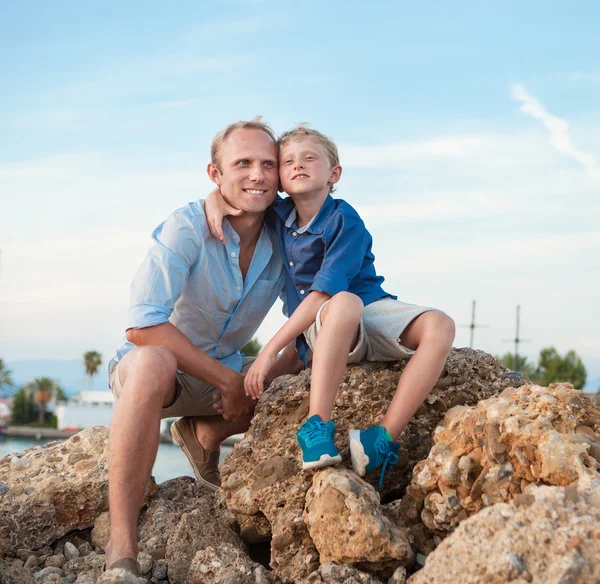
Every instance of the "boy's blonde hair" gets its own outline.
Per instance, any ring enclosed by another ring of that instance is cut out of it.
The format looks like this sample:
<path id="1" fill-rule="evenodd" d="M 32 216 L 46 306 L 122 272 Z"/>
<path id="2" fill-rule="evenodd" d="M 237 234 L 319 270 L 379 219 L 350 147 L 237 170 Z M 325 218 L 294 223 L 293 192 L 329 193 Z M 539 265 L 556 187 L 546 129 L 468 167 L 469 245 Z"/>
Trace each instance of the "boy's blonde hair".
<path id="1" fill-rule="evenodd" d="M 332 167 L 339 165 L 339 155 L 337 147 L 332 139 L 318 131 L 311 128 L 305 123 L 298 123 L 294 128 L 281 134 L 278 140 L 278 149 L 290 142 L 299 141 L 308 138 L 312 139 L 323 148 Z M 335 192 L 335 186 L 331 184 L 329 193 Z"/>
<path id="2" fill-rule="evenodd" d="M 231 124 L 217 134 L 213 139 L 211 145 L 211 162 L 216 165 L 219 171 L 222 172 L 220 156 L 222 147 L 227 138 L 236 130 L 241 129 L 254 129 L 261 130 L 268 134 L 272 139 L 278 149 L 278 142 L 275 133 L 270 126 L 262 121 L 262 116 L 256 116 L 248 121 L 239 121 Z"/>

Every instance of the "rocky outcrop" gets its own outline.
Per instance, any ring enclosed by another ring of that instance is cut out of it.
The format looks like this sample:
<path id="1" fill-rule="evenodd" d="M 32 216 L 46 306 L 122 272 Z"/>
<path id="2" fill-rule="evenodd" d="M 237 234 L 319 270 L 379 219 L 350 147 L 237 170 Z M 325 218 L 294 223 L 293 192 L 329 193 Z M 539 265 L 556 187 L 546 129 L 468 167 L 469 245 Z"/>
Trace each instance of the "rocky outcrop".
<path id="1" fill-rule="evenodd" d="M 473 584 L 478 583 L 495 584 L 537 582 L 547 584 L 589 584 L 600 581 L 600 486 L 581 490 L 575 487 L 530 487 L 525 494 L 518 495 L 511 504 L 501 503 L 488 507 L 466 520 L 428 557 L 424 568 L 408 580 L 409 584 Z"/>
<path id="2" fill-rule="evenodd" d="M 271 540 L 271 566 L 277 575 L 285 581 L 294 581 L 306 577 L 319 567 L 320 556 L 303 519 L 307 493 L 313 482 L 313 473 L 301 471 L 300 452 L 295 438 L 296 432 L 308 413 L 310 370 L 296 376 L 285 376 L 275 381 L 259 402 L 250 430 L 221 466 L 223 485 L 219 496 L 236 517 L 241 527 L 241 537 L 247 541 Z M 510 373 L 489 355 L 468 349 L 451 351 L 443 372 L 434 389 L 408 426 L 401 439 L 400 462 L 384 485 L 382 499 L 400 497 L 409 481 L 413 466 L 427 456 L 432 443 L 431 437 L 436 426 L 450 408 L 459 405 L 473 405 L 523 381 L 521 376 Z M 396 389 L 405 362 L 390 364 L 363 363 L 347 369 L 337 396 L 333 415 L 337 428 L 336 443 L 347 468 L 350 461 L 347 434 L 349 428 L 363 428 L 380 422 Z M 378 476 L 367 477 L 375 485 Z"/>
<path id="3" fill-rule="evenodd" d="M 506 502 L 523 492 L 531 483 L 563 486 L 576 484 L 587 485 L 600 478 L 600 411 L 568 384 L 555 384 L 548 388 L 532 385 L 507 389 L 499 396 L 482 401 L 475 407 L 458 407 L 448 412 L 434 434 L 434 445 L 427 458 L 416 465 L 406 500 L 402 504 L 406 510 L 405 523 L 416 523 L 416 511 L 420 511 L 420 519 L 431 532 L 443 536 L 454 529 L 460 522 L 484 507 L 499 502 Z"/>
<path id="4" fill-rule="evenodd" d="M 222 542 L 245 553 L 246 548 L 238 536 L 230 527 L 228 519 L 215 504 L 214 495 L 211 493 L 197 502 L 197 507 L 191 511 L 183 514 L 175 528 L 171 531 L 167 543 L 165 560 L 168 565 L 168 576 L 170 584 L 186 584 L 191 563 L 198 550 L 202 550 L 210 546 L 218 546 Z"/>
<path id="5" fill-rule="evenodd" d="M 320 563 L 334 562 L 342 564 L 357 564 L 367 569 L 382 570 L 386 568 L 391 572 L 400 565 L 408 566 L 412 564 L 414 557 L 409 541 L 403 531 L 386 517 L 380 507 L 379 496 L 373 487 L 367 484 L 351 471 L 344 469 L 328 468 L 314 474 L 313 485 L 307 494 L 304 519 L 312 540 L 320 555 Z"/>
<path id="6" fill-rule="evenodd" d="M 227 543 L 223 543 L 217 546 L 209 546 L 196 553 L 192 562 L 187 579 L 188 584 L 277 584 L 281 582 L 273 573 L 268 571 L 261 565 L 254 562 L 242 551 L 237 547 Z"/>

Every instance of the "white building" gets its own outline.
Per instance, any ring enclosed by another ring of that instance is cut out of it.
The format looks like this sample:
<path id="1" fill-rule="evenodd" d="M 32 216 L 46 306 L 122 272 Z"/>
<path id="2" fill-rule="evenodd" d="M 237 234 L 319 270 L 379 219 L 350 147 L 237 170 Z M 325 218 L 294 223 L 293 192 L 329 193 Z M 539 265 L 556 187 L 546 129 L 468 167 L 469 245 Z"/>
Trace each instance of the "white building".
<path id="1" fill-rule="evenodd" d="M 57 427 L 59 430 L 70 429 L 83 429 L 99 425 L 109 426 L 112 415 L 114 402 L 116 401 L 111 391 L 81 391 L 74 399 L 65 404 L 61 403 L 56 406 L 54 411 L 57 418 Z"/>

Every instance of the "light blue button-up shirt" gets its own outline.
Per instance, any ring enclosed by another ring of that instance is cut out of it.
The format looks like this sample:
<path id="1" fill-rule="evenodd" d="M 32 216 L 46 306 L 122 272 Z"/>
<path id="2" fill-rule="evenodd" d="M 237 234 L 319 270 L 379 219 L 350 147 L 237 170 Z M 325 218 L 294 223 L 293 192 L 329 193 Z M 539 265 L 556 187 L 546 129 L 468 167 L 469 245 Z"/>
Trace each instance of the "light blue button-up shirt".
<path id="1" fill-rule="evenodd" d="M 283 266 L 276 233 L 265 225 L 262 230 L 244 281 L 239 265 L 239 237 L 225 218 L 223 227 L 227 241 L 226 246 L 210 234 L 204 212 L 202 199 L 176 210 L 151 234 L 154 242 L 132 283 L 130 305 L 125 329 L 149 327 L 169 321 L 188 337 L 193 344 L 208 355 L 234 370 L 241 371 L 242 357 L 239 351 L 253 336 L 276 299 L 283 291 L 284 279 Z M 109 371 L 135 345 L 125 341 L 109 365 Z"/>

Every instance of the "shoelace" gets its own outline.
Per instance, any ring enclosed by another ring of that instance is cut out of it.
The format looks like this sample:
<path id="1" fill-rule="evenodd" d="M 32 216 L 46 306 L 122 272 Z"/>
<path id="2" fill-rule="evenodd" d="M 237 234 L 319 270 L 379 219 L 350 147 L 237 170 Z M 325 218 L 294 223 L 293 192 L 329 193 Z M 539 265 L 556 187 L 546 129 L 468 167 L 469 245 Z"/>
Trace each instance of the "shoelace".
<path id="1" fill-rule="evenodd" d="M 390 450 L 388 444 L 381 441 L 377 441 L 375 445 L 378 452 L 383 455 L 383 462 L 382 467 L 380 472 L 380 476 L 378 486 L 378 491 L 380 494 L 385 476 L 386 470 L 389 466 L 390 473 L 393 468 L 399 461 L 399 456 L 395 453 Z"/>
<path id="2" fill-rule="evenodd" d="M 322 437 L 324 433 L 323 423 L 319 423 L 318 421 L 313 421 L 315 422 L 311 422 L 305 430 L 306 434 L 306 441 L 308 446 L 312 446 L 315 440 Z"/>

